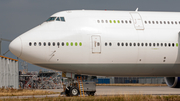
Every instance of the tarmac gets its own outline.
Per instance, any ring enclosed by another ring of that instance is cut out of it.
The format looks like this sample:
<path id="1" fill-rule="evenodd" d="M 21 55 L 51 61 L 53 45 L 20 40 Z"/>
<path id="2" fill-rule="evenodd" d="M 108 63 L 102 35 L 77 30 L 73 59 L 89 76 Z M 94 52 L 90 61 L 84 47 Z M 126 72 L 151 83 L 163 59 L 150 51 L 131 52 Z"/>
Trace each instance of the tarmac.
<path id="1" fill-rule="evenodd" d="M 166 86 L 158 86 L 152 87 L 150 86 L 146 87 L 148 86 L 144 87 L 146 86 L 141 87 L 129 86 L 96 86 L 96 91 L 95 96 L 101 96 L 118 95 L 130 95 L 134 94 L 139 95 L 137 94 L 144 95 L 180 95 L 180 89 L 170 88 Z M 30 96 L 32 95 L 26 96 L 13 96 L 9 97 L 9 96 L 0 97 L 0 99 L 7 98 L 30 98 L 35 97 L 39 98 L 48 97 L 55 97 L 62 96 L 64 95 L 57 94 L 53 94 L 51 95 L 34 95 Z M 63 91 L 62 89 L 44 89 L 42 90 L 50 91 L 59 92 L 59 93 Z"/>

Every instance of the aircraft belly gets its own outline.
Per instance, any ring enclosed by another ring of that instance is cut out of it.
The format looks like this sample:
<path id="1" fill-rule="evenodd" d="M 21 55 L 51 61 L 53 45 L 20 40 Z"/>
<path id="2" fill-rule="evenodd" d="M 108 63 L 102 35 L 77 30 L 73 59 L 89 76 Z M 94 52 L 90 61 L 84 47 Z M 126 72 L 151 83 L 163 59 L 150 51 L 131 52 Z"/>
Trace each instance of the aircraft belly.
<path id="1" fill-rule="evenodd" d="M 179 72 L 174 72 L 180 69 L 177 68 L 180 67 L 180 64 L 175 64 L 177 65 L 171 64 L 35 64 L 37 65 L 46 68 L 60 71 L 69 72 L 80 74 L 96 75 L 103 76 L 167 76 L 179 76 L 180 74 Z"/>

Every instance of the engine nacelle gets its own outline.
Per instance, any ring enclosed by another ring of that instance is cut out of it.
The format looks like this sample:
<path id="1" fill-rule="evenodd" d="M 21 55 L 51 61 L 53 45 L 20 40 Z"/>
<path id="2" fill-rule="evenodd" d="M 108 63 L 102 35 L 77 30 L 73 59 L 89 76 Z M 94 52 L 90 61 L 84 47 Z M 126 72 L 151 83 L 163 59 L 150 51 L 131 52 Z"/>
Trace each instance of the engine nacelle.
<path id="1" fill-rule="evenodd" d="M 164 78 L 167 85 L 172 88 L 180 88 L 180 77 L 166 77 Z"/>

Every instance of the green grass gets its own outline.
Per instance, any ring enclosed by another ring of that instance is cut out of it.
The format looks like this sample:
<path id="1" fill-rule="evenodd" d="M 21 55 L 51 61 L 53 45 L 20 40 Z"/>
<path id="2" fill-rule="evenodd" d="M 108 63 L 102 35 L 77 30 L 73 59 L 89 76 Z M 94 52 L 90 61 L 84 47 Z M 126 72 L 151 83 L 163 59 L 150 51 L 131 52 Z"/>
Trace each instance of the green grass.
<path id="1" fill-rule="evenodd" d="M 0 101 L 180 101 L 180 96 L 176 95 L 159 96 L 150 95 L 121 95 L 117 96 L 100 96 L 84 97 L 62 97 L 58 96 L 60 97 L 56 97 L 50 98 L 52 97 L 39 98 L 35 98 L 19 99 L 14 99 L 16 98 L 10 99 L 0 99 Z"/>

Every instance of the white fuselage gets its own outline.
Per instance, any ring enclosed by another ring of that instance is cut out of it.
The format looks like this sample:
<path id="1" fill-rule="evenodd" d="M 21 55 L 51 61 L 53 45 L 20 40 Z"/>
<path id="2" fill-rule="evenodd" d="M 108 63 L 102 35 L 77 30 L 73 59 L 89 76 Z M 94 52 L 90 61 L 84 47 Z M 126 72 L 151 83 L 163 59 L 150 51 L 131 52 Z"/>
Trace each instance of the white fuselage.
<path id="1" fill-rule="evenodd" d="M 56 21 L 56 18 L 52 21 L 47 21 L 25 33 L 21 35 L 12 42 L 11 41 L 10 48 L 11 52 L 20 58 L 28 62 L 45 68 L 67 72 L 82 74 L 98 75 L 109 76 L 180 76 L 180 58 L 179 45 L 180 17 L 180 13 L 172 12 L 146 12 L 124 11 L 94 11 L 79 10 L 75 11 L 68 11 L 58 12 L 50 17 L 65 17 L 65 21 Z"/>

